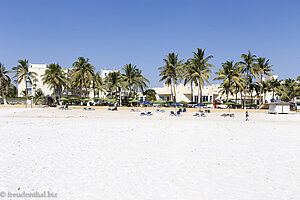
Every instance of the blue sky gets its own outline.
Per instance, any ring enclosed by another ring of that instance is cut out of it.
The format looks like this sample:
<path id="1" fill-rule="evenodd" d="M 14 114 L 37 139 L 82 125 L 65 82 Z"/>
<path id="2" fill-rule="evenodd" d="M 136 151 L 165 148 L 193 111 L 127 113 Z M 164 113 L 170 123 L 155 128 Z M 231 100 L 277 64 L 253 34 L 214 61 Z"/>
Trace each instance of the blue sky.
<path id="1" fill-rule="evenodd" d="M 128 63 L 134 64 L 143 70 L 144 75 L 151 80 L 151 86 L 160 86 L 157 68 L 163 65 L 163 59 L 169 52 L 176 52 L 182 60 L 192 56 L 192 52 L 199 48 L 205 48 L 207 55 L 215 56 L 211 61 L 217 68 L 227 60 L 240 61 L 240 55 L 250 50 L 258 56 L 269 58 L 274 66 L 274 74 L 278 74 L 280 79 L 291 77 L 296 78 L 300 73 L 300 1 L 278 1 L 274 0 L 250 1 L 217 0 L 203 1 L 184 0 L 180 1 L 158 0 L 124 0 L 94 1 L 90 0 L 82 1 L 73 0 L 31 1 L 19 1 L 0 1 L 0 61 L 10 68 L 17 65 L 17 60 L 26 58 L 32 63 L 58 63 L 64 67 L 70 67 L 79 56 L 88 57 L 93 65 L 99 70 L 104 68 L 121 67 Z"/>

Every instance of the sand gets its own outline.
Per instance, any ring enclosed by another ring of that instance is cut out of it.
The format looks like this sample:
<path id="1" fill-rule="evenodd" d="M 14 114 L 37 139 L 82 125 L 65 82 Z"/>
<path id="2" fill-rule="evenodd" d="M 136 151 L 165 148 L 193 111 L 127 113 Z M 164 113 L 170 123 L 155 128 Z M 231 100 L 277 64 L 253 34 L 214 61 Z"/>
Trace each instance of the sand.
<path id="1" fill-rule="evenodd" d="M 165 113 L 155 113 L 149 117 L 123 110 L 116 112 L 109 112 L 103 109 L 98 109 L 94 111 L 85 111 L 78 109 L 63 111 L 53 108 L 0 108 L 0 192 L 39 192 L 48 191 L 57 193 L 58 199 L 67 200 L 81 199 L 86 200 L 102 199 L 117 200 L 156 200 L 160 199 L 185 200 L 231 200 L 235 199 L 244 200 L 251 200 L 255 199 L 264 200 L 293 200 L 300 199 L 300 114 L 282 115 L 269 115 L 265 113 L 250 113 L 250 122 L 245 122 L 244 112 L 235 112 L 235 118 L 225 118 L 220 116 L 220 112 L 209 113 L 206 118 L 193 117 L 194 112 L 185 113 L 182 117 L 172 117 Z"/>

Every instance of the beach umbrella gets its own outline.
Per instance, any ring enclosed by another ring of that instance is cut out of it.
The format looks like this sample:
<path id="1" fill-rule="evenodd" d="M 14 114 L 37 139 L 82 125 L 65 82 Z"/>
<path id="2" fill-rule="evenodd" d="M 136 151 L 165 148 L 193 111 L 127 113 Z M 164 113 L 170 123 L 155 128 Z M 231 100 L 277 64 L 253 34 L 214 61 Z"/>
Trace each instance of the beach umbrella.
<path id="1" fill-rule="evenodd" d="M 136 99 L 134 99 L 128 102 L 132 103 L 139 103 L 140 101 Z"/>
<path id="2" fill-rule="evenodd" d="M 206 107 L 207 105 L 200 103 L 199 103 L 194 106 L 201 107 Z"/>
<path id="3" fill-rule="evenodd" d="M 68 99 L 63 97 L 58 99 L 60 101 L 68 101 Z"/>
<path id="4" fill-rule="evenodd" d="M 136 99 L 132 99 L 132 100 L 128 102 L 131 103 L 131 107 L 132 105 L 132 103 L 139 103 L 140 101 Z"/>
<path id="5" fill-rule="evenodd" d="M 205 101 L 201 103 L 208 105 L 209 104 L 214 104 L 211 102 Z"/>
<path id="6" fill-rule="evenodd" d="M 170 105 L 175 107 L 175 113 L 177 111 L 177 107 L 180 107 L 184 105 L 181 104 L 176 102 L 174 103 L 173 103 Z"/>
<path id="7" fill-rule="evenodd" d="M 145 111 L 146 113 L 146 108 L 148 105 L 152 105 L 150 102 L 145 100 L 145 101 L 140 102 L 140 105 L 145 105 Z"/>
<path id="8" fill-rule="evenodd" d="M 179 101 L 181 102 L 177 102 L 184 105 L 188 104 L 188 102 L 183 101 Z"/>
<path id="9" fill-rule="evenodd" d="M 171 106 L 177 107 L 181 107 L 182 105 L 182 104 L 175 102 L 176 103 L 172 103 Z"/>
<path id="10" fill-rule="evenodd" d="M 156 104 L 162 104 L 167 103 L 165 101 L 161 100 L 157 100 L 153 102 Z"/>

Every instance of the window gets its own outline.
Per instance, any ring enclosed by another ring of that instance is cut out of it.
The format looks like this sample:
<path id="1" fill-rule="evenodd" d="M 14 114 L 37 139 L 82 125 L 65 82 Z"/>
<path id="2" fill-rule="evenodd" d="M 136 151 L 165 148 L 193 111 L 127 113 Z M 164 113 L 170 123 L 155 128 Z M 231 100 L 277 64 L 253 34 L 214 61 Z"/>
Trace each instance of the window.
<path id="1" fill-rule="evenodd" d="M 194 97 L 194 102 L 196 102 L 197 104 L 198 100 L 198 96 L 196 94 Z"/>
<path id="2" fill-rule="evenodd" d="M 31 88 L 27 88 L 27 92 L 28 94 L 32 94 L 32 89 Z"/>
<path id="3" fill-rule="evenodd" d="M 204 101 L 208 101 L 208 96 L 203 96 L 202 99 L 202 103 Z"/>
<path id="4" fill-rule="evenodd" d="M 210 96 L 210 102 L 212 102 L 212 96 Z"/>
<path id="5" fill-rule="evenodd" d="M 171 100 L 170 99 L 169 95 L 168 97 L 167 95 L 167 101 Z"/>
<path id="6" fill-rule="evenodd" d="M 159 96 L 159 99 L 164 101 L 164 96 Z"/>
<path id="7" fill-rule="evenodd" d="M 32 86 L 31 81 L 27 80 L 26 82 L 27 86 Z"/>

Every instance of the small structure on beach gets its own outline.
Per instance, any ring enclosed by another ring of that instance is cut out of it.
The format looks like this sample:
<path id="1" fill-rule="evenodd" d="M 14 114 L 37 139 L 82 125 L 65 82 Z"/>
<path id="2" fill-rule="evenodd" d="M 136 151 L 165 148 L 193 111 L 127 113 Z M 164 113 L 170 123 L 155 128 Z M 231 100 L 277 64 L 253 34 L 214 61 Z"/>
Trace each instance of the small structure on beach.
<path id="1" fill-rule="evenodd" d="M 269 103 L 269 113 L 272 114 L 286 114 L 290 113 L 290 105 L 292 104 L 285 102 L 281 101 L 277 101 L 275 102 Z"/>

